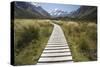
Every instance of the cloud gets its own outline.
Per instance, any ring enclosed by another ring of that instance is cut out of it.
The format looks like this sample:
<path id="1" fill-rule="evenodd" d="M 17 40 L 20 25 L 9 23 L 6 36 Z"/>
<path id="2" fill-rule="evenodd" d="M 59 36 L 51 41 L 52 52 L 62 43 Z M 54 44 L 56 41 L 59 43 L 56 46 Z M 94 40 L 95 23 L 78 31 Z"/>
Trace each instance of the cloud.
<path id="1" fill-rule="evenodd" d="M 36 7 L 40 6 L 39 3 L 35 2 L 30 3 L 36 6 Z"/>

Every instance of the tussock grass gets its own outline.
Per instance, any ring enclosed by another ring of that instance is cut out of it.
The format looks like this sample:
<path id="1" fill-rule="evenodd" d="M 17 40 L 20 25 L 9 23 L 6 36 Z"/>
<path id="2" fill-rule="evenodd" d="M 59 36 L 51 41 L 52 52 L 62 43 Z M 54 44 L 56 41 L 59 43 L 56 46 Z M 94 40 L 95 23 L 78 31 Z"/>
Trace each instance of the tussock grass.
<path id="1" fill-rule="evenodd" d="M 40 56 L 43 50 L 47 44 L 49 37 L 50 36 L 52 32 L 53 26 L 53 25 L 49 23 L 52 21 L 46 20 L 40 20 L 24 19 L 15 19 L 14 22 L 14 50 L 15 54 L 14 52 L 15 56 L 15 65 L 20 65 L 25 64 L 23 65 L 28 64 L 35 64 L 37 63 Z"/>
<path id="2" fill-rule="evenodd" d="M 59 24 L 62 28 L 63 30 L 66 38 L 70 47 L 72 54 L 73 60 L 76 61 L 92 61 L 97 60 L 97 24 L 96 23 L 88 22 L 84 22 L 78 21 L 79 22 L 74 21 L 76 22 L 72 21 L 59 21 L 62 23 L 56 23 Z"/>

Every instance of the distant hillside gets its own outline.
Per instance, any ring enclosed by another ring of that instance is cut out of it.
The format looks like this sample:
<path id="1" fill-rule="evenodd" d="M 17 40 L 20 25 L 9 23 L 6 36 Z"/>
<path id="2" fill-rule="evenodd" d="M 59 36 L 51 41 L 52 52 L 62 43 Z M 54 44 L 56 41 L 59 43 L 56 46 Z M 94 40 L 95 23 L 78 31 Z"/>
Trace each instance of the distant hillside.
<path id="1" fill-rule="evenodd" d="M 71 13 L 70 17 L 74 18 L 83 19 L 87 19 L 96 20 L 97 18 L 97 7 L 93 6 L 81 6 L 79 9 Z"/>
<path id="2" fill-rule="evenodd" d="M 16 1 L 15 3 L 14 1 L 14 18 L 25 18 L 23 19 L 27 18 L 25 19 L 30 18 L 50 18 L 50 17 L 49 13 L 44 10 L 41 6 L 36 6 L 28 2 L 20 2 Z"/>

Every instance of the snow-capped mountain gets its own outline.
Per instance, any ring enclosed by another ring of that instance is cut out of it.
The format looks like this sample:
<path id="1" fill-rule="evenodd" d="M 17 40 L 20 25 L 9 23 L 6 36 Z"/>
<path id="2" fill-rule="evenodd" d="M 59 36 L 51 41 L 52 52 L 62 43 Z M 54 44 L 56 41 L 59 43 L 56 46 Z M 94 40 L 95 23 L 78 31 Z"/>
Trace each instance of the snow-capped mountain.
<path id="1" fill-rule="evenodd" d="M 52 17 L 64 17 L 68 15 L 67 11 L 64 11 L 59 9 L 55 9 L 53 10 L 52 10 L 49 12 Z"/>

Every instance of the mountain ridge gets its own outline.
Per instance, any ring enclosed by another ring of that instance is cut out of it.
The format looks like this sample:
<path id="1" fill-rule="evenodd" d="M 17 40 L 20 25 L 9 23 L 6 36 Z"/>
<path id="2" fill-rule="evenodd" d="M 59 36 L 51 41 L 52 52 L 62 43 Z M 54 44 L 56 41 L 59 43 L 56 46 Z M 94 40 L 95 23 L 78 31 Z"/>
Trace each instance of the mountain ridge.
<path id="1" fill-rule="evenodd" d="M 38 6 L 38 7 L 34 5 L 29 2 L 14 2 L 14 17 L 17 18 L 25 18 L 23 19 L 28 18 L 50 18 L 50 14 L 43 9 L 42 7 Z"/>

